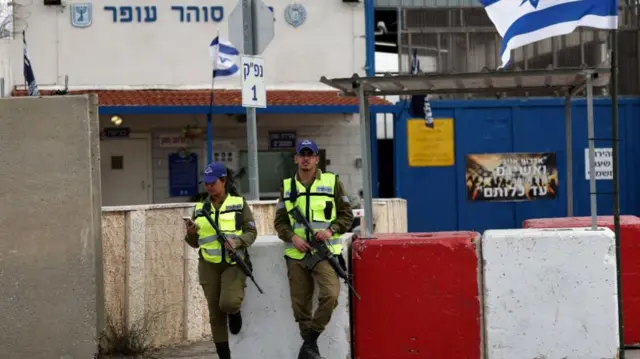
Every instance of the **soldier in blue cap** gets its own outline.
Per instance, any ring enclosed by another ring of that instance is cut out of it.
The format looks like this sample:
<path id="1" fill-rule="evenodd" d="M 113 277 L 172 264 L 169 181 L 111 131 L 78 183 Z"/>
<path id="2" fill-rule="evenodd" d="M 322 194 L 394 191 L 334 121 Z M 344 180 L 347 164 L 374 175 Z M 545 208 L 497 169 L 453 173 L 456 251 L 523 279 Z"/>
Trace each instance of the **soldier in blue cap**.
<path id="1" fill-rule="evenodd" d="M 202 214 L 203 210 L 207 211 L 220 229 L 226 236 L 233 248 L 245 263 L 250 266 L 250 259 L 247 250 L 256 240 L 257 231 L 252 212 L 244 198 L 237 193 L 227 168 L 221 162 L 214 162 L 206 167 L 201 182 L 205 185 L 208 195 L 203 201 L 196 204 L 191 220 L 186 223 L 187 233 L 185 240 L 191 247 L 198 248 L 199 258 L 198 268 L 199 280 L 208 304 L 209 315 L 213 339 L 220 359 L 232 359 L 228 339 L 228 330 L 233 334 L 238 334 L 242 327 L 241 306 L 245 295 L 246 275 L 225 252 L 230 249 L 218 242 L 216 231 Z"/>
<path id="2" fill-rule="evenodd" d="M 309 235 L 313 235 L 316 239 L 326 242 L 332 253 L 337 255 L 343 267 L 347 267 L 341 254 L 342 248 L 341 234 L 347 232 L 353 223 L 353 215 L 351 206 L 343 185 L 336 174 L 329 172 L 322 172 L 318 167 L 320 159 L 318 147 L 313 140 L 304 139 L 297 146 L 295 160 L 298 168 L 294 177 L 283 179 L 274 225 L 280 239 L 285 242 L 285 252 L 293 313 L 303 339 L 303 343 L 297 359 L 321 359 L 317 342 L 318 338 L 330 321 L 333 311 L 337 307 L 340 290 L 340 284 L 338 276 L 327 260 L 321 261 L 311 269 L 306 268 L 302 260 L 311 248 L 309 244 Z M 310 233 L 288 213 L 295 205 L 299 208 L 313 228 L 315 233 Z M 318 305 L 316 311 L 312 314 L 312 299 L 315 283 L 318 287 Z"/>

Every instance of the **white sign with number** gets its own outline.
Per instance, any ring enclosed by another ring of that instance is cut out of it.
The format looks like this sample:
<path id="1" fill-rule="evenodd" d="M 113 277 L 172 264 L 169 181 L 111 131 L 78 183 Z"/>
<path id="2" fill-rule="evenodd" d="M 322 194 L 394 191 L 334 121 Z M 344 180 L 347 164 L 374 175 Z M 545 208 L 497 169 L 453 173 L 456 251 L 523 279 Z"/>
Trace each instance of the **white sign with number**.
<path id="1" fill-rule="evenodd" d="M 609 180 L 613 179 L 613 173 L 612 148 L 594 148 L 595 160 L 595 180 Z M 587 147 L 585 150 L 585 179 L 589 180 L 589 151 Z"/>
<path id="2" fill-rule="evenodd" d="M 266 88 L 264 74 L 264 59 L 260 56 L 256 56 L 242 55 L 242 106 L 246 107 L 267 108 L 266 93 Z"/>

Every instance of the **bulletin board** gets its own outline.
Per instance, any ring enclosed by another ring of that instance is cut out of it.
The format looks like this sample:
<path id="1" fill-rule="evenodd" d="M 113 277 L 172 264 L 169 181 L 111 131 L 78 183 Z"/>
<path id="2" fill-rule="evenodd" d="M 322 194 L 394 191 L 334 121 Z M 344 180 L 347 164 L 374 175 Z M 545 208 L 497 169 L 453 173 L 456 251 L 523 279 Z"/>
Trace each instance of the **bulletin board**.
<path id="1" fill-rule="evenodd" d="M 408 119 L 407 128 L 408 160 L 410 167 L 434 167 L 453 166 L 455 162 L 454 137 L 454 123 L 452 118 L 448 118 L 434 119 L 434 128 L 425 127 L 425 122 L 423 118 Z"/>

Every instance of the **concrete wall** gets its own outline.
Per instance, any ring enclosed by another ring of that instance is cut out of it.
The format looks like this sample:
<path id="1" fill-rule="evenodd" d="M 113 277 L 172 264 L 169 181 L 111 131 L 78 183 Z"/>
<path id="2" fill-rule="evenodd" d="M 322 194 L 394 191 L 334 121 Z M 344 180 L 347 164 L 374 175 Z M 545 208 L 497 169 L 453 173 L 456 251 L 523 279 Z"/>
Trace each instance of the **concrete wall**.
<path id="1" fill-rule="evenodd" d="M 362 186 L 361 170 L 355 166 L 355 162 L 360 156 L 359 120 L 357 116 L 341 114 L 333 115 L 258 115 L 258 150 L 269 150 L 269 131 L 295 132 L 298 140 L 306 137 L 313 138 L 321 148 L 326 150 L 326 156 L 330 163 L 326 169 L 339 174 L 349 195 L 357 195 Z M 169 180 L 168 157 L 170 153 L 177 152 L 180 148 L 161 147 L 159 136 L 170 134 L 179 135 L 183 127 L 189 125 L 206 129 L 206 116 L 186 115 L 132 115 L 123 117 L 124 121 L 123 126 L 130 127 L 132 132 L 151 134 L 152 142 L 152 163 L 153 203 L 185 202 L 189 197 L 169 197 Z M 247 150 L 246 124 L 238 122 L 234 116 L 219 115 L 213 117 L 214 131 L 214 151 L 234 152 L 235 163 L 225 162 L 231 168 L 237 168 L 238 151 Z M 187 150 L 197 153 L 200 162 L 199 173 L 203 170 L 206 159 L 206 145 L 203 139 L 192 141 Z M 101 128 L 112 126 L 110 122 L 110 116 L 101 116 L 100 121 Z M 103 183 L 107 185 L 116 186 L 119 184 Z M 240 189 L 248 192 L 248 188 Z M 262 181 L 267 178 L 262 176 Z M 264 185 L 261 190 L 265 190 Z"/>
<path id="2" fill-rule="evenodd" d="M 91 358 L 96 353 L 98 328 L 102 325 L 103 307 L 102 248 L 100 244 L 100 177 L 97 112 L 97 98 L 93 96 L 71 96 L 67 97 L 0 99 L 0 200 L 0 306 L 2 313 L 0 324 L 0 358 Z"/>
<path id="3" fill-rule="evenodd" d="M 106 306 L 109 319 L 116 323 L 126 323 L 132 325 L 146 319 L 153 320 L 150 334 L 154 345 L 167 345 L 209 339 L 210 333 L 206 303 L 197 278 L 197 251 L 186 244 L 183 239 L 185 231 L 181 217 L 191 214 L 193 203 L 114 207 L 103 207 L 102 231 L 104 254 L 104 275 Z M 251 257 L 256 263 L 256 279 L 266 292 L 264 298 L 251 294 L 255 289 L 252 283 L 247 282 L 248 298 L 243 307 L 251 313 L 254 304 L 265 305 L 277 311 L 278 325 L 285 328 L 290 318 L 288 297 L 279 291 L 288 286 L 283 264 L 279 262 L 284 250 L 283 243 L 266 237 L 275 235 L 273 224 L 276 201 L 249 202 L 256 220 L 259 237 Z M 389 199 L 374 201 L 374 218 L 377 233 L 403 233 L 407 231 L 405 199 Z M 344 322 L 348 323 L 348 316 L 344 312 L 331 322 L 335 329 L 344 333 Z M 326 337 L 332 344 L 336 344 L 336 333 Z M 298 343 L 289 345 L 292 349 Z"/>
<path id="4" fill-rule="evenodd" d="M 0 98 L 10 96 L 14 83 L 12 71 L 11 54 L 15 46 L 16 42 L 15 40 L 4 39 L 0 39 L 0 78 L 4 78 L 4 89 L 0 89 Z"/>
<path id="5" fill-rule="evenodd" d="M 220 0 L 207 4 L 192 0 L 170 3 L 95 0 L 85 18 L 92 20 L 88 27 L 72 27 L 72 1 L 62 6 L 45 6 L 42 1 L 22 2 L 15 10 L 22 26 L 28 27 L 27 35 L 31 58 L 40 85 L 64 85 L 64 76 L 68 74 L 71 86 L 164 86 L 181 87 L 187 85 L 210 87 L 211 59 L 208 46 L 219 31 L 221 37 L 228 38 L 230 14 L 238 2 L 234 0 Z M 276 35 L 262 55 L 265 59 L 265 74 L 267 86 L 298 86 L 327 87 L 317 82 L 321 75 L 329 77 L 346 77 L 354 73 L 364 74 L 365 56 L 364 3 L 351 4 L 340 1 L 327 1 L 301 0 L 296 2 L 306 7 L 306 21 L 300 27 L 294 27 L 285 22 L 285 8 L 291 2 L 282 0 L 266 0 L 265 4 L 274 8 Z M 216 22 L 206 19 L 202 13 L 202 5 L 223 7 L 223 21 Z M 18 78 L 22 73 L 22 49 L 16 49 L 12 54 L 14 75 Z M 184 8 L 195 5 L 201 13 L 197 20 L 193 14 L 188 22 L 186 10 L 182 22 L 180 11 L 172 10 L 173 6 Z M 216 86 L 223 88 L 240 88 L 240 79 L 216 79 Z M 149 12 L 156 15 L 154 21 L 144 21 Z M 134 18 L 126 22 L 127 9 Z M 78 44 L 84 44 L 82 50 L 78 50 Z"/>

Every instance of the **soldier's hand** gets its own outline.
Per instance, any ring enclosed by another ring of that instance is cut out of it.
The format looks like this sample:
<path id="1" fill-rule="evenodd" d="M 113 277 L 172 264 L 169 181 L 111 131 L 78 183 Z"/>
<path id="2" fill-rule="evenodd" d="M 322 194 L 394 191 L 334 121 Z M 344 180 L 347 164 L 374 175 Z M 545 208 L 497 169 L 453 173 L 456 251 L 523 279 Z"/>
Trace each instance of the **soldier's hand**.
<path id="1" fill-rule="evenodd" d="M 305 241 L 303 240 L 299 237 L 294 235 L 292 238 L 292 242 L 294 246 L 298 251 L 303 252 L 307 252 L 311 250 L 311 246 Z"/>
<path id="2" fill-rule="evenodd" d="M 192 236 L 197 234 L 199 228 L 198 227 L 194 222 L 186 222 L 186 226 L 187 232 L 188 235 Z"/>
<path id="3" fill-rule="evenodd" d="M 327 230 L 323 230 L 316 233 L 315 236 L 319 241 L 325 242 L 331 237 L 332 233 L 329 229 L 325 229 Z"/>
<path id="4" fill-rule="evenodd" d="M 224 243 L 226 244 L 224 245 L 227 250 L 235 250 L 233 249 L 237 248 L 237 243 L 231 240 L 228 241 Z"/>

